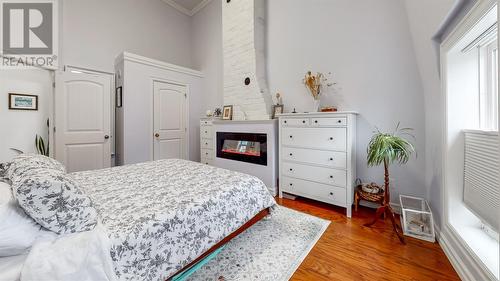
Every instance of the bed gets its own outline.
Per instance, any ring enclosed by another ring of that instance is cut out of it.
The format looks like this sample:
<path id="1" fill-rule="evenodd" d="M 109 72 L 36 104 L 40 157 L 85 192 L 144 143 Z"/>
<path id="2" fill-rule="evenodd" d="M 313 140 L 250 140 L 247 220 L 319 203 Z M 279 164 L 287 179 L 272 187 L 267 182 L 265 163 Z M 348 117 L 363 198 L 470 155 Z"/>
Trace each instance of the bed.
<path id="1" fill-rule="evenodd" d="M 181 271 L 187 268 L 267 214 L 269 208 L 277 203 L 260 180 L 252 176 L 184 160 L 170 159 L 111 168 L 101 170 L 80 172 L 69 174 L 80 186 L 83 191 L 91 198 L 99 216 L 100 223 L 105 230 L 110 242 L 110 254 L 115 272 L 119 280 L 166 280 Z"/>

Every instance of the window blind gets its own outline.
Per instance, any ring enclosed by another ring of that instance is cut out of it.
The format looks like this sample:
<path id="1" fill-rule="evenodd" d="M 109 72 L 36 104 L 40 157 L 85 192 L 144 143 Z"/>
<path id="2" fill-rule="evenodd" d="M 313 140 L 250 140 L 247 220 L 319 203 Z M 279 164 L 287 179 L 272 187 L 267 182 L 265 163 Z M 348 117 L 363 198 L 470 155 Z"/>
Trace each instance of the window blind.
<path id="1" fill-rule="evenodd" d="M 465 150 L 464 173 L 464 202 L 472 212 L 474 212 L 484 222 L 489 225 L 497 231 L 499 230 L 498 215 L 500 194 L 499 173 L 499 143 L 498 132 L 465 131 Z"/>

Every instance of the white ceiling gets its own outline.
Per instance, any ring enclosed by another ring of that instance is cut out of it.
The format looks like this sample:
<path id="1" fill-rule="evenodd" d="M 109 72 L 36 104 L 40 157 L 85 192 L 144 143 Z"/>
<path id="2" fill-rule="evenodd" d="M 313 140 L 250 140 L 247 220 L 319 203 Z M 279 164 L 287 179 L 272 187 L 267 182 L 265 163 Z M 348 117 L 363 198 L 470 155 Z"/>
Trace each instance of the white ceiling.
<path id="1" fill-rule="evenodd" d="M 195 14 L 208 4 L 211 0 L 161 0 L 165 3 L 173 7 L 179 11 L 189 16 L 193 16 Z"/>

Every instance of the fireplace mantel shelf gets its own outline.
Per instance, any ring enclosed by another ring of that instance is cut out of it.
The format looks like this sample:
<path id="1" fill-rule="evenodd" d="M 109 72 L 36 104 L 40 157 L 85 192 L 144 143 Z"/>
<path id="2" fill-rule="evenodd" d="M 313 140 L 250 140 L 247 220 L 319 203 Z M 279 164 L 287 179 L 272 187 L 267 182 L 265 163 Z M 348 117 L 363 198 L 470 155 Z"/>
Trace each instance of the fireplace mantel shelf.
<path id="1" fill-rule="evenodd" d="M 277 122 L 279 120 L 275 119 L 270 119 L 272 120 L 213 120 L 213 124 L 272 124 Z"/>

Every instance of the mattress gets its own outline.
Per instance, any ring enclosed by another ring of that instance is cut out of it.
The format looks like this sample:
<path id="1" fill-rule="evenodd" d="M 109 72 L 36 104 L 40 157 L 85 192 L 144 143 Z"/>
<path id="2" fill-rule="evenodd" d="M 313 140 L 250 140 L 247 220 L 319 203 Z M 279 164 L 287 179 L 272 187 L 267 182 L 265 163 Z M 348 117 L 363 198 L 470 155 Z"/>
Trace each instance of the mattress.
<path id="1" fill-rule="evenodd" d="M 236 230 L 264 209 L 275 205 L 275 201 L 262 181 L 252 176 L 184 160 L 170 159 L 124 166 L 101 170 L 80 172 L 71 174 L 92 199 L 111 240 L 111 255 L 117 276 L 122 280 L 164 280 L 185 266 Z"/>

